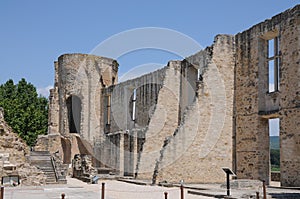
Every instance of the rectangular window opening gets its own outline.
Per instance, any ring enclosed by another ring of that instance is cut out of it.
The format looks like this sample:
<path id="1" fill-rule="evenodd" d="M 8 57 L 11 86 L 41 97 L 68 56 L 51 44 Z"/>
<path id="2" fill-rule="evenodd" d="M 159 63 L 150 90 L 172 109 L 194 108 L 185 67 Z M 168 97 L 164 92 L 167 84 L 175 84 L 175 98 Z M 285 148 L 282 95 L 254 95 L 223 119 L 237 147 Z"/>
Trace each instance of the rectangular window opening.
<path id="1" fill-rule="evenodd" d="M 133 94 L 132 105 L 133 103 L 132 107 L 133 105 L 132 110 L 132 120 L 135 121 L 136 119 L 136 113 L 135 115 L 136 111 L 136 89 L 134 89 Z"/>
<path id="2" fill-rule="evenodd" d="M 107 97 L 107 125 L 110 125 L 111 119 L 111 97 L 109 94 Z"/>
<path id="3" fill-rule="evenodd" d="M 279 39 L 280 38 L 276 37 L 275 38 L 268 40 L 268 59 L 267 57 L 268 63 L 268 92 L 275 92 L 279 90 L 279 75 L 280 67 L 279 69 L 280 63 L 280 56 Z"/>

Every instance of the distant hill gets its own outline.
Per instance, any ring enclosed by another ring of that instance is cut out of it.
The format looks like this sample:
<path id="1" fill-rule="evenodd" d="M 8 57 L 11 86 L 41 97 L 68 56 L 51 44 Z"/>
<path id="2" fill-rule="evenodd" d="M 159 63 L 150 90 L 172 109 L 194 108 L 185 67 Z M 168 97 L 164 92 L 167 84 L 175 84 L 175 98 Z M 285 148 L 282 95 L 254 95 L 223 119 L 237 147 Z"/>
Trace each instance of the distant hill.
<path id="1" fill-rule="evenodd" d="M 280 147 L 279 140 L 279 136 L 270 136 L 270 149 L 279 149 Z"/>

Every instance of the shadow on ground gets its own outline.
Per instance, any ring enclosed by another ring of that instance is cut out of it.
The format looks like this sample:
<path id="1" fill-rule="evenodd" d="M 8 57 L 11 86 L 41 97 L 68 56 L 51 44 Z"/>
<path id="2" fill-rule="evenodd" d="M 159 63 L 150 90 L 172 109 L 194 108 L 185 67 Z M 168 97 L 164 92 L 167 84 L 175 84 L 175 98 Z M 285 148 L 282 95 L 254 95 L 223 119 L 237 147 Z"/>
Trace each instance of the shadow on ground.
<path id="1" fill-rule="evenodd" d="M 269 195 L 273 196 L 271 197 L 273 198 L 292 199 L 300 199 L 300 193 L 270 193 Z"/>

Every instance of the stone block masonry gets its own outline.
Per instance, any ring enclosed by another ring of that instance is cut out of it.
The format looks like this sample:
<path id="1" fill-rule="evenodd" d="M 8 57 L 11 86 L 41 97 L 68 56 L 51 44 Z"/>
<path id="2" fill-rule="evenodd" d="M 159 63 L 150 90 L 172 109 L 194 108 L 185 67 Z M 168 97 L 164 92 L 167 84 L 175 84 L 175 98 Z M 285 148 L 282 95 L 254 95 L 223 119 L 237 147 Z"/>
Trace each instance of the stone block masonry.
<path id="1" fill-rule="evenodd" d="M 299 119 L 299 105 L 297 105 L 297 101 L 300 91 L 300 68 L 299 64 L 300 58 L 300 5 L 288 10 L 269 19 L 235 36 L 236 48 L 236 54 L 235 111 L 236 133 L 236 171 L 239 178 L 261 179 L 269 183 L 270 177 L 269 132 L 268 119 L 275 118 L 279 118 L 280 122 L 280 154 L 281 186 L 300 186 L 299 171 L 300 166 L 299 161 L 300 154 L 299 141 L 300 132 Z M 279 38 L 277 47 L 279 63 L 278 68 L 269 68 L 273 67 L 268 59 L 268 51 L 273 48 L 268 44 L 270 40 L 274 40 L 274 38 Z M 273 69 L 278 71 L 278 80 L 276 83 L 276 77 L 269 76 Z M 278 84 L 278 89 L 269 93 L 269 87 L 275 84 Z M 274 77 L 274 82 L 269 81 Z"/>
<path id="2" fill-rule="evenodd" d="M 170 61 L 166 67 L 125 82 L 117 83 L 118 75 L 118 62 L 109 58 L 79 54 L 68 54 L 60 56 L 55 64 L 55 84 L 50 93 L 49 120 L 49 135 L 40 139 L 38 147 L 53 151 L 58 148 L 65 163 L 69 163 L 74 153 L 89 154 L 94 156 L 94 166 L 122 175 L 151 180 L 155 183 L 162 181 L 177 182 L 182 179 L 190 183 L 224 182 L 225 178 L 220 167 L 231 167 L 236 173 L 238 178 L 242 178 L 270 181 L 270 172 L 269 119 L 280 118 L 280 150 L 281 186 L 300 186 L 299 170 L 300 166 L 300 82 L 300 4 L 290 9 L 235 35 L 216 35 L 213 45 L 183 60 Z"/>

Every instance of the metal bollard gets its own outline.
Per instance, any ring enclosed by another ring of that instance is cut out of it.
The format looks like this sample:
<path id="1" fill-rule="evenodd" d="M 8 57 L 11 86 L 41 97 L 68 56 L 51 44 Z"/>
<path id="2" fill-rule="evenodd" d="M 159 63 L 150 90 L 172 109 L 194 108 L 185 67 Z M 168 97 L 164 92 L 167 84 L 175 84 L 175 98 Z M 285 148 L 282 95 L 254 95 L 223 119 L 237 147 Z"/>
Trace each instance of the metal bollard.
<path id="1" fill-rule="evenodd" d="M 267 199 L 266 192 L 266 184 L 264 180 L 263 181 L 263 199 Z"/>
<path id="2" fill-rule="evenodd" d="M 65 194 L 63 193 L 62 192 L 61 197 L 63 199 L 65 199 Z"/>
<path id="3" fill-rule="evenodd" d="M 101 199 L 104 199 L 105 197 L 105 183 L 102 183 L 101 197 Z"/>
<path id="4" fill-rule="evenodd" d="M 259 192 L 256 192 L 256 199 L 259 199 Z"/>
<path id="5" fill-rule="evenodd" d="M 0 199 L 4 199 L 4 188 L 5 187 L 1 186 L 1 194 Z"/>
<path id="6" fill-rule="evenodd" d="M 181 192 L 181 199 L 184 199 L 184 188 L 182 184 L 181 184 L 180 188 Z"/>
<path id="7" fill-rule="evenodd" d="M 168 199 L 168 192 L 164 192 L 165 199 Z"/>

